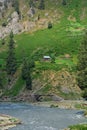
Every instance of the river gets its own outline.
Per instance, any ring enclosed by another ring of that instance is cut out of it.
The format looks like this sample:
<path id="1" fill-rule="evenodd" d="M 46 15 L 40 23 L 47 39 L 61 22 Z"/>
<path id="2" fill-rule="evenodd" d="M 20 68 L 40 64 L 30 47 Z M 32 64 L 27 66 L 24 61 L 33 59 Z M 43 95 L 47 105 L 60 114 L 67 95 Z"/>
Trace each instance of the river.
<path id="1" fill-rule="evenodd" d="M 22 121 L 22 125 L 17 125 L 19 126 L 9 129 L 12 130 L 58 130 L 68 127 L 70 125 L 86 122 L 87 122 L 87 119 L 84 118 L 82 114 L 83 113 L 82 111 L 74 110 L 69 110 L 54 108 L 43 107 L 39 106 L 35 106 L 24 103 L 0 103 L 0 113 L 2 114 L 6 114 L 16 117 Z"/>

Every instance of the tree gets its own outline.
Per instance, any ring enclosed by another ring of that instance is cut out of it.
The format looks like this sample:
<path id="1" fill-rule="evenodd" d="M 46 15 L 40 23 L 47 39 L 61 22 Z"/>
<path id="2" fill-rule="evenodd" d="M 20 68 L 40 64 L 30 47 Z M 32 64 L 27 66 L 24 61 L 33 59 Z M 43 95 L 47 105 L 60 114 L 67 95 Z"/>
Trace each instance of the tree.
<path id="1" fill-rule="evenodd" d="M 0 70 L 0 89 L 4 88 L 3 87 L 2 78 L 2 74 Z"/>
<path id="2" fill-rule="evenodd" d="M 35 6 L 33 0 L 29 0 L 29 5 L 30 7 L 34 7 Z"/>
<path id="3" fill-rule="evenodd" d="M 8 4 L 7 1 L 4 1 L 4 6 L 6 10 L 8 8 Z"/>
<path id="4" fill-rule="evenodd" d="M 2 39 L 2 45 L 5 45 L 5 39 Z"/>
<path id="5" fill-rule="evenodd" d="M 7 74 L 11 77 L 14 75 L 17 69 L 17 64 L 15 54 L 15 44 L 14 46 L 15 43 L 13 38 L 14 38 L 13 32 L 11 32 L 10 35 L 10 39 L 8 47 L 9 47 L 8 52 L 7 58 L 6 61 L 6 68 Z"/>
<path id="6" fill-rule="evenodd" d="M 77 66 L 78 72 L 78 78 L 77 76 L 78 85 L 79 85 L 81 89 L 83 89 L 87 88 L 87 31 L 82 42 L 79 49 L 78 58 L 78 62 Z"/>
<path id="7" fill-rule="evenodd" d="M 41 10 L 44 10 L 45 8 L 44 0 L 40 0 L 40 3 L 38 8 Z"/>
<path id="8" fill-rule="evenodd" d="M 87 89 L 86 87 L 83 93 L 83 99 L 84 97 L 87 101 Z"/>
<path id="9" fill-rule="evenodd" d="M 63 0 L 62 3 L 64 5 L 66 5 L 66 0 Z"/>
<path id="10" fill-rule="evenodd" d="M 13 1 L 12 5 L 17 13 L 20 15 L 19 2 L 18 0 L 13 0 L 12 3 Z"/>
<path id="11" fill-rule="evenodd" d="M 26 88 L 30 90 L 32 90 L 32 84 L 31 71 L 34 66 L 34 64 L 35 63 L 31 62 L 28 63 L 27 59 L 24 59 L 22 70 L 22 77 L 24 81 L 25 79 L 26 84 Z"/>
<path id="12" fill-rule="evenodd" d="M 48 24 L 48 29 L 51 29 L 52 27 L 52 23 L 50 21 Z"/>
<path id="13" fill-rule="evenodd" d="M 26 80 L 27 78 L 27 74 L 28 70 L 27 72 L 28 68 L 28 64 L 26 59 L 24 59 L 22 69 L 22 76 L 23 80 Z"/>

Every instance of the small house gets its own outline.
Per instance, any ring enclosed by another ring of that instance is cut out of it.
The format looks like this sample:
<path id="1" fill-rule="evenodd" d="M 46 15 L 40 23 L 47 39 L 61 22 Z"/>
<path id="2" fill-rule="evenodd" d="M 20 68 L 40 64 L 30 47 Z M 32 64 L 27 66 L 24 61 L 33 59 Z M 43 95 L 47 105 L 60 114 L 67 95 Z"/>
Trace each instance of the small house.
<path id="1" fill-rule="evenodd" d="M 49 56 L 43 56 L 44 61 L 51 61 L 51 57 Z"/>

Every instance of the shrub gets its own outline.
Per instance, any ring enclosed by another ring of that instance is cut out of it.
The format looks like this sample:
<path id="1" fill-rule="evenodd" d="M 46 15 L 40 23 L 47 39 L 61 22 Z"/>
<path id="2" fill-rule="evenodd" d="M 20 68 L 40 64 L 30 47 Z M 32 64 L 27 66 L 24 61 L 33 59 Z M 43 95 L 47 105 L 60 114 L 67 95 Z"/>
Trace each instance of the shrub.
<path id="1" fill-rule="evenodd" d="M 85 88 L 83 93 L 83 97 L 87 99 L 87 88 Z"/>
<path id="2" fill-rule="evenodd" d="M 7 25 L 7 22 L 3 22 L 2 25 L 4 27 L 8 26 Z"/>
<path id="3" fill-rule="evenodd" d="M 52 27 L 52 23 L 50 21 L 48 24 L 48 29 L 51 29 Z"/>

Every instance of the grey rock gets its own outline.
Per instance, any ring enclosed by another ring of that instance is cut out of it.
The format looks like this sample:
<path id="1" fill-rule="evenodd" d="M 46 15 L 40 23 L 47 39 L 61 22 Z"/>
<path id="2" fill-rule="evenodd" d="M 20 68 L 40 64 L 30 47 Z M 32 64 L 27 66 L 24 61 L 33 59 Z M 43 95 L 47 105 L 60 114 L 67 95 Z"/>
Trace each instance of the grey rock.
<path id="1" fill-rule="evenodd" d="M 13 12 L 11 16 L 12 22 L 11 20 L 12 24 L 13 24 L 17 23 L 19 20 L 19 16 L 17 12 Z"/>
<path id="2" fill-rule="evenodd" d="M 45 13 L 46 18 L 49 14 L 50 13 Z"/>
<path id="3" fill-rule="evenodd" d="M 31 7 L 27 13 L 29 17 L 33 17 L 35 13 L 35 9 Z"/>
<path id="4" fill-rule="evenodd" d="M 64 99 L 56 95 L 53 95 L 52 98 L 53 101 L 60 101 Z"/>

